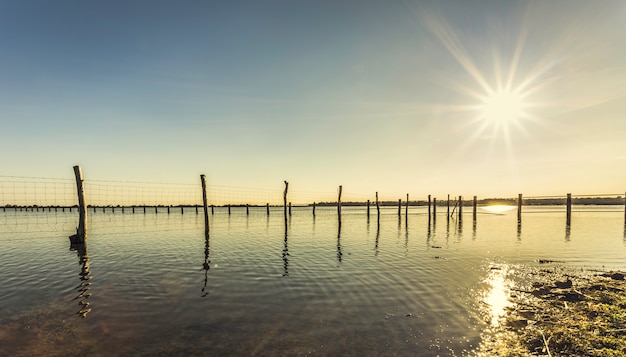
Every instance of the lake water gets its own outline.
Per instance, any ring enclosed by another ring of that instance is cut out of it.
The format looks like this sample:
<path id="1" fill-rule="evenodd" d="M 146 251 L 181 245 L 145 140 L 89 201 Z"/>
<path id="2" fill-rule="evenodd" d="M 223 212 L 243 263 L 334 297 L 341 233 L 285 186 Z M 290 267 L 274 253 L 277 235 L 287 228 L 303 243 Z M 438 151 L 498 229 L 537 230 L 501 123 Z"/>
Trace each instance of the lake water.
<path id="1" fill-rule="evenodd" d="M 494 215 L 480 209 L 475 225 L 467 207 L 461 223 L 457 218 L 448 220 L 440 206 L 437 217 L 429 221 L 424 207 L 410 209 L 408 218 L 398 219 L 397 209 L 383 208 L 379 222 L 374 208 L 368 221 L 365 208 L 343 207 L 341 225 L 334 208 L 318 208 L 314 219 L 309 208 L 294 208 L 286 226 L 281 208 L 273 208 L 268 218 L 264 208 L 251 208 L 248 216 L 243 208 L 217 209 L 211 217 L 210 236 L 205 235 L 203 215 L 190 208 L 182 216 L 179 210 L 139 213 L 89 212 L 89 233 L 85 249 L 71 250 L 68 238 L 77 224 L 77 212 L 0 212 L 0 355 L 82 355 L 105 356 L 142 355 L 369 355 L 463 356 L 480 344 L 481 335 L 492 324 L 497 324 L 497 312 L 505 303 L 509 286 L 505 274 L 519 264 L 539 265 L 538 259 L 558 261 L 552 264 L 583 269 L 626 270 L 626 238 L 623 207 L 575 207 L 570 228 L 566 228 L 564 207 L 524 207 L 522 226 L 518 228 L 516 210 Z"/>

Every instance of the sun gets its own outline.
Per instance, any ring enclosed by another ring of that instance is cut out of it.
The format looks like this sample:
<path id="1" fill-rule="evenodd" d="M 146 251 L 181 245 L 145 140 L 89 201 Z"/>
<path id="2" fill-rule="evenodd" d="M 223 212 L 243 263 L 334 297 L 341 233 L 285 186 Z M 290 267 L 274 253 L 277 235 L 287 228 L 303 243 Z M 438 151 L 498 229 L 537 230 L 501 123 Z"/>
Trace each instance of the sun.
<path id="1" fill-rule="evenodd" d="M 498 126 L 502 126 L 517 122 L 521 118 L 524 116 L 524 100 L 523 96 L 513 91 L 507 90 L 498 90 L 485 97 L 481 106 L 481 117 L 488 123 Z"/>

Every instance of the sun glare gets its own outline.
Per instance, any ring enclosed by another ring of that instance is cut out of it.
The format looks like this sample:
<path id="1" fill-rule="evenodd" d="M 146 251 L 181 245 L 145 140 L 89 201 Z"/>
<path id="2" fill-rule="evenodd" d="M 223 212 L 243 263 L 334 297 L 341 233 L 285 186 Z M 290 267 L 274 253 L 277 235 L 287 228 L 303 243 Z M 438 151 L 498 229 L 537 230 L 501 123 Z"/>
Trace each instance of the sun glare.
<path id="1" fill-rule="evenodd" d="M 485 120 L 493 124 L 502 125 L 516 121 L 523 116 L 523 101 L 521 96 L 511 91 L 500 90 L 487 97 L 482 107 L 482 115 Z"/>

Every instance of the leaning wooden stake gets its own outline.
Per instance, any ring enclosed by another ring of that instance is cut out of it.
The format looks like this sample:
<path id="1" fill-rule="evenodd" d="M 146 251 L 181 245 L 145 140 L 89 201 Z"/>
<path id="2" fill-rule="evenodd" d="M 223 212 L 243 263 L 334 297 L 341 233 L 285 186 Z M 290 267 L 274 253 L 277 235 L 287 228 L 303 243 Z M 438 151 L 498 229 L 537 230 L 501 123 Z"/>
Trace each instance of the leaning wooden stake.
<path id="1" fill-rule="evenodd" d="M 202 187 L 203 205 L 203 209 L 205 221 L 205 230 L 208 235 L 209 229 L 208 206 L 207 202 L 206 185 L 206 179 L 204 174 L 203 174 L 201 175 L 200 175 Z"/>
<path id="2" fill-rule="evenodd" d="M 69 237 L 72 244 L 77 244 L 84 243 L 86 239 L 87 235 L 87 207 L 85 203 L 84 188 L 83 177 L 81 168 L 78 165 L 73 167 L 75 175 L 77 188 L 79 208 L 79 222 L 76 234 Z"/>

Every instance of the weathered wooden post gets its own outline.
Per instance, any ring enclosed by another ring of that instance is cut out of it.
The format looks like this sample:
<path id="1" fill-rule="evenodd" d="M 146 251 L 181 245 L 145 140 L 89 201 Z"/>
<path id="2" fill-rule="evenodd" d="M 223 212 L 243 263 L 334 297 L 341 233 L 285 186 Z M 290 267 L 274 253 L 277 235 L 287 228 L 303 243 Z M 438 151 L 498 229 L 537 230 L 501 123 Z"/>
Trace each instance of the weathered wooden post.
<path id="1" fill-rule="evenodd" d="M 377 215 L 378 223 L 380 220 L 380 207 L 379 202 L 378 193 L 377 191 L 375 195 L 376 199 L 376 203 Z"/>
<path id="2" fill-rule="evenodd" d="M 338 216 L 340 220 L 341 218 L 341 201 L 342 189 L 342 185 L 340 185 L 338 189 L 338 193 L 337 208 Z"/>
<path id="3" fill-rule="evenodd" d="M 205 231 L 208 236 L 209 228 L 208 207 L 207 203 L 206 184 L 206 178 L 204 174 L 201 174 L 200 176 L 202 188 L 203 204 L 203 209 L 205 221 Z"/>
<path id="4" fill-rule="evenodd" d="M 520 194 L 518 194 L 517 211 L 517 217 L 518 225 L 521 224 L 522 216 L 522 202 L 523 196 L 520 192 Z"/>
<path id="5" fill-rule="evenodd" d="M 398 216 L 400 219 L 401 215 L 401 199 L 398 199 Z"/>
<path id="6" fill-rule="evenodd" d="M 405 217 L 409 218 L 408 217 L 409 200 L 409 195 L 407 192 L 407 197 L 405 205 Z"/>
<path id="7" fill-rule="evenodd" d="M 447 217 L 450 218 L 450 194 L 448 194 L 447 197 Z"/>
<path id="8" fill-rule="evenodd" d="M 367 217 L 369 220 L 370 214 L 370 200 L 367 200 Z"/>
<path id="9" fill-rule="evenodd" d="M 431 195 L 428 195 L 428 219 L 430 222 L 431 216 Z"/>
<path id="10" fill-rule="evenodd" d="M 316 203 L 314 202 L 313 201 L 312 210 L 313 217 L 315 217 L 316 213 Z"/>
<path id="11" fill-rule="evenodd" d="M 569 193 L 567 194 L 566 203 L 566 225 L 569 226 L 571 225 L 571 215 L 572 201 L 572 197 L 571 193 Z"/>
<path id="12" fill-rule="evenodd" d="M 461 220 L 462 220 L 462 211 L 463 203 L 462 196 L 459 196 L 458 201 L 458 209 L 459 207 L 458 214 L 458 219 Z"/>
<path id="13" fill-rule="evenodd" d="M 75 175 L 76 181 L 78 198 L 79 210 L 79 222 L 76 234 L 69 237 L 71 244 L 77 244 L 84 243 L 86 239 L 87 235 L 87 207 L 85 203 L 84 188 L 84 182 L 81 167 L 77 165 L 73 167 Z"/>
<path id="14" fill-rule="evenodd" d="M 477 218 L 477 196 L 473 196 L 473 221 L 476 222 Z"/>
<path id="15" fill-rule="evenodd" d="M 288 186 L 288 182 L 286 181 L 284 181 L 285 185 L 285 187 L 283 195 L 283 200 L 284 214 L 285 220 L 287 216 L 287 200 Z"/>

